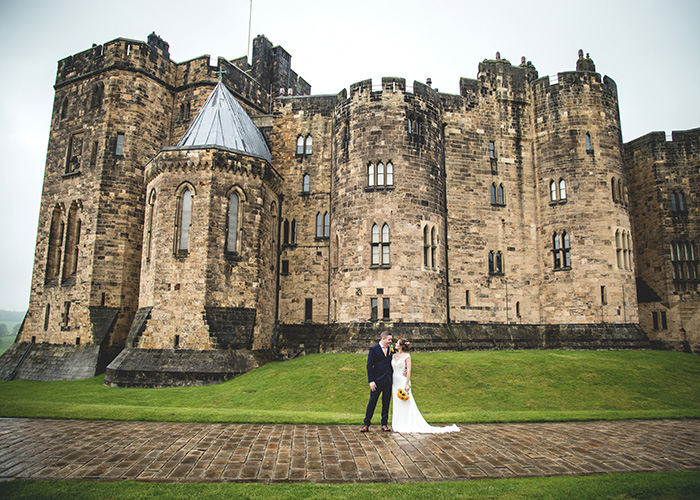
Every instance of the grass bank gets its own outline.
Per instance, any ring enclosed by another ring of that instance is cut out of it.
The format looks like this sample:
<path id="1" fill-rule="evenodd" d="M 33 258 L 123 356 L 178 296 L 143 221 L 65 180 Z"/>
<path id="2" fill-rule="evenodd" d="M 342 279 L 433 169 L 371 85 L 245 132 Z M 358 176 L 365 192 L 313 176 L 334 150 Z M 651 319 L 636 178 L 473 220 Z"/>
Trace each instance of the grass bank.
<path id="1" fill-rule="evenodd" d="M 156 500 L 160 499 L 177 500 L 181 499 L 216 500 L 242 499 L 289 500 L 301 498 L 307 500 L 340 498 L 350 500 L 371 498 L 375 500 L 403 498 L 473 500 L 501 500 L 524 499 L 555 500 L 643 499 L 652 500 L 681 499 L 696 500 L 700 495 L 700 472 L 695 472 L 669 473 L 615 474 L 616 475 L 486 480 L 458 482 L 386 484 L 288 484 L 270 485 L 231 483 L 219 484 L 176 484 L 121 482 L 33 481 L 13 481 L 0 483 L 0 497 L 10 500 L 28 499 L 39 500 L 50 499 L 91 500 L 101 498 L 113 500 L 142 499 Z"/>
<path id="2" fill-rule="evenodd" d="M 419 407 L 430 423 L 511 422 L 622 419 L 700 418 L 700 356 L 661 351 L 489 351 L 476 352 L 414 353 L 413 390 Z M 208 422 L 354 424 L 361 422 L 368 395 L 365 370 L 366 356 L 359 354 L 323 354 L 308 356 L 285 362 L 272 363 L 222 384 L 208 386 L 159 389 L 124 389 L 103 386 L 101 377 L 78 381 L 42 382 L 20 381 L 0 382 L 0 416 L 62 418 Z"/>

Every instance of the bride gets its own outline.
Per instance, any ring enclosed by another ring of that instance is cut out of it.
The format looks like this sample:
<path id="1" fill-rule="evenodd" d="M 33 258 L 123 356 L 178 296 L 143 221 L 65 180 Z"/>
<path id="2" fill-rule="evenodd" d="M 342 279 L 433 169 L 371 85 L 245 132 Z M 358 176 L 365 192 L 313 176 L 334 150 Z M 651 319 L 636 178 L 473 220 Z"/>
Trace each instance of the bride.
<path id="1" fill-rule="evenodd" d="M 460 429 L 454 424 L 447 427 L 437 427 L 429 425 L 418 410 L 413 394 L 410 390 L 411 367 L 410 349 L 410 343 L 405 339 L 400 339 L 396 345 L 397 350 L 392 359 L 393 378 L 392 391 L 392 425 L 394 432 L 405 433 L 438 433 L 456 432 Z M 399 399 L 398 393 L 401 388 L 410 396 L 406 401 Z"/>

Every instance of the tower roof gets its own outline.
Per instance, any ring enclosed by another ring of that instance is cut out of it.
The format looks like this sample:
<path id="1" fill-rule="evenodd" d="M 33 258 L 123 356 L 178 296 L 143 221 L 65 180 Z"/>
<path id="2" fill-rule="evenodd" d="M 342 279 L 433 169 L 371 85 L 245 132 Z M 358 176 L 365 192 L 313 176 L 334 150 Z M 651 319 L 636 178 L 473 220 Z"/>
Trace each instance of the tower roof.
<path id="1" fill-rule="evenodd" d="M 166 149 L 201 149 L 213 147 L 264 159 L 271 163 L 271 154 L 262 134 L 245 111 L 221 81 L 217 85 L 196 117 L 181 139 L 175 147 Z"/>

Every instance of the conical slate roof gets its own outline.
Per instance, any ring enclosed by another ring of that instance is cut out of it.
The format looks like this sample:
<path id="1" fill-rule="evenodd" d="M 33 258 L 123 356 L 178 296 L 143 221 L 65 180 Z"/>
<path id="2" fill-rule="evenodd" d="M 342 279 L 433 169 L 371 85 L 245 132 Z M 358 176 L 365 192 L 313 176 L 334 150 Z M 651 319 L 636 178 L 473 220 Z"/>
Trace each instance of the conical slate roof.
<path id="1" fill-rule="evenodd" d="M 201 149 L 209 147 L 215 147 L 264 159 L 271 163 L 271 154 L 262 134 L 223 83 L 219 82 L 196 117 L 175 148 L 164 149 Z"/>

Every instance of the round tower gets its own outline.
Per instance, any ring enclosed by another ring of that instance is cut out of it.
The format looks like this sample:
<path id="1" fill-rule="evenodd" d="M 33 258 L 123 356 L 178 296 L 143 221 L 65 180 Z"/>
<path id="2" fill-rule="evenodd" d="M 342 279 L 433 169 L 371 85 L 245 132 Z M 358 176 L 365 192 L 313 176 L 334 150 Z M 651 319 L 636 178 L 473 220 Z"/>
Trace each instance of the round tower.
<path id="1" fill-rule="evenodd" d="M 539 248 L 541 274 L 541 309 L 543 323 L 634 323 L 638 322 L 633 257 L 623 158 L 616 82 L 589 69 L 594 67 L 591 60 L 588 65 L 579 65 L 583 70 L 558 74 L 558 83 L 551 83 L 547 77 L 534 82 L 535 172 L 537 185 Z"/>
<path id="2" fill-rule="evenodd" d="M 383 78 L 381 89 L 373 90 L 371 79 L 350 86 L 350 97 L 339 102 L 335 111 L 334 134 L 334 153 L 332 162 L 330 235 L 331 241 L 330 304 L 332 322 L 341 323 L 376 322 L 401 323 L 443 323 L 447 320 L 445 233 L 444 178 L 440 102 L 431 87 L 416 82 L 412 92 L 407 91 L 404 78 Z"/>

